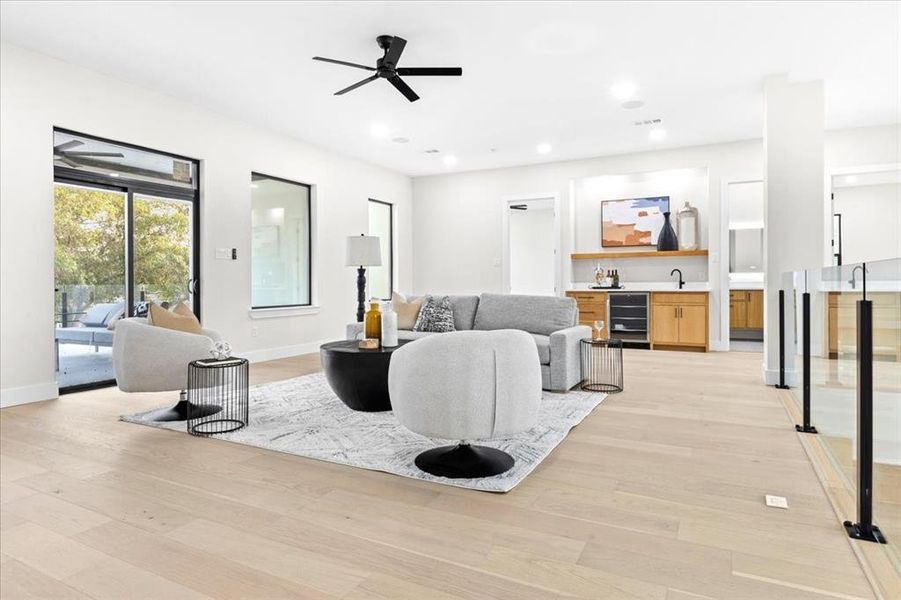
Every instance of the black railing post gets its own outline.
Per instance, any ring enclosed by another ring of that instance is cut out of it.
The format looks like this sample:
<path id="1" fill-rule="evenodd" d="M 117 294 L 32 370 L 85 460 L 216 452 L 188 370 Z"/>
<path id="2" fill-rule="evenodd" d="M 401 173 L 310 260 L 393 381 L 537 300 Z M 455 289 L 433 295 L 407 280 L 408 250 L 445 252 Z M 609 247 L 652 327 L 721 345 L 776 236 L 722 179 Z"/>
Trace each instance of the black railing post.
<path id="1" fill-rule="evenodd" d="M 64 328 L 68 327 L 68 318 L 69 314 L 68 305 L 68 294 L 64 290 L 61 294 L 61 327 Z"/>
<path id="2" fill-rule="evenodd" d="M 778 312 L 779 330 L 779 382 L 775 387 L 779 389 L 789 389 L 785 382 L 785 294 L 784 290 L 779 290 Z"/>
<path id="3" fill-rule="evenodd" d="M 887 543 L 879 528 L 873 524 L 873 349 L 872 326 L 872 301 L 866 300 L 866 286 L 864 282 L 864 299 L 857 301 L 857 443 L 858 450 L 857 465 L 857 512 L 858 522 L 845 521 L 843 525 L 851 538 L 881 543 Z"/>
<path id="4" fill-rule="evenodd" d="M 795 426 L 798 432 L 810 433 L 814 434 L 818 433 L 815 427 L 810 424 L 811 420 L 811 399 L 810 328 L 810 293 L 806 291 L 802 293 L 802 366 L 803 370 L 802 377 L 803 417 L 803 423 Z"/>

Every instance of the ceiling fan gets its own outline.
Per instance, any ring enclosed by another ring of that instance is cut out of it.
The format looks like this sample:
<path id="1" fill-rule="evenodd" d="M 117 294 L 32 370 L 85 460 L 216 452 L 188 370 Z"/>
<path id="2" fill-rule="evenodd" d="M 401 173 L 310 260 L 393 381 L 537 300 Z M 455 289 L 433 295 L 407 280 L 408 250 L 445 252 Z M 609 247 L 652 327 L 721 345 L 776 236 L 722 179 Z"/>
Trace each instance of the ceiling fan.
<path id="1" fill-rule="evenodd" d="M 68 150 L 85 144 L 78 140 L 71 140 L 53 147 L 54 157 L 72 168 L 78 168 L 82 165 L 75 161 L 78 157 L 88 158 L 93 157 L 113 157 L 124 158 L 123 153 L 113 152 L 94 152 L 74 151 Z"/>
<path id="2" fill-rule="evenodd" d="M 462 76 L 462 67 L 396 67 L 407 41 L 397 36 L 382 35 L 375 38 L 379 46 L 384 52 L 384 56 L 376 60 L 376 67 L 372 67 L 349 62 L 316 56 L 312 59 L 361 69 L 374 72 L 375 74 L 335 93 L 335 95 L 342 95 L 377 79 L 382 78 L 386 79 L 411 102 L 418 100 L 419 96 L 402 80 L 400 76 Z"/>

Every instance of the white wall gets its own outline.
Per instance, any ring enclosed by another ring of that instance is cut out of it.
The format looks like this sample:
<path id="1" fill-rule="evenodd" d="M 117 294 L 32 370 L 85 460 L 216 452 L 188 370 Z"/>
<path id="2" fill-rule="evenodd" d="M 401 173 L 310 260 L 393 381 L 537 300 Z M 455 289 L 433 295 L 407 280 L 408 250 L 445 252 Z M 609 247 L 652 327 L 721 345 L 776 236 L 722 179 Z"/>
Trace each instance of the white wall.
<path id="1" fill-rule="evenodd" d="M 554 209 L 551 201 L 550 207 L 527 203 L 528 210 L 509 210 L 510 278 L 510 293 L 519 294 L 553 295 L 555 286 L 555 234 Z"/>
<path id="2" fill-rule="evenodd" d="M 838 187 L 833 190 L 834 197 L 833 206 L 834 211 L 842 215 L 842 258 L 844 264 L 901 257 L 901 183 L 887 183 L 885 184 L 850 187 Z"/>
<path id="3" fill-rule="evenodd" d="M 201 159 L 201 218 L 202 317 L 205 325 L 220 330 L 239 354 L 258 359 L 314 350 L 318 341 L 343 337 L 343 325 L 355 317 L 355 272 L 344 266 L 344 236 L 367 230 L 367 199 L 373 197 L 396 203 L 399 288 L 412 287 L 411 184 L 408 177 L 323 150 L 280 134 L 237 122 L 167 96 L 7 44 L 1 44 L 0 61 L 3 83 L 0 93 L 0 296 L 0 386 L 3 405 L 54 397 L 53 328 L 52 127 L 56 126 Z M 265 319 L 250 319 L 250 242 L 251 238 L 250 177 L 251 170 L 314 185 L 318 224 L 315 234 L 319 314 Z M 214 260 L 214 247 L 238 248 L 238 261 Z"/>

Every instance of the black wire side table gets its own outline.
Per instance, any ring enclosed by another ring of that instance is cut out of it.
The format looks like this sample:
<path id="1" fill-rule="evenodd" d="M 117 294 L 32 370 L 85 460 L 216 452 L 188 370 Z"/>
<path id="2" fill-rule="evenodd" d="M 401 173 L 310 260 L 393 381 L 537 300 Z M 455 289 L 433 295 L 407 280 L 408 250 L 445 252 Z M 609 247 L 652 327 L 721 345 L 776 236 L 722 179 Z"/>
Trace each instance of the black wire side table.
<path id="1" fill-rule="evenodd" d="M 601 339 L 583 338 L 580 343 L 581 357 L 581 372 L 582 378 L 581 389 L 587 391 L 613 393 L 621 392 L 624 388 L 623 377 L 623 344 L 621 339 Z"/>
<path id="2" fill-rule="evenodd" d="M 231 432 L 247 426 L 249 415 L 249 365 L 246 359 L 233 357 L 225 359 L 212 359 L 196 360 L 189 363 L 187 398 L 188 402 L 187 417 L 187 431 L 194 435 L 206 436 Z"/>

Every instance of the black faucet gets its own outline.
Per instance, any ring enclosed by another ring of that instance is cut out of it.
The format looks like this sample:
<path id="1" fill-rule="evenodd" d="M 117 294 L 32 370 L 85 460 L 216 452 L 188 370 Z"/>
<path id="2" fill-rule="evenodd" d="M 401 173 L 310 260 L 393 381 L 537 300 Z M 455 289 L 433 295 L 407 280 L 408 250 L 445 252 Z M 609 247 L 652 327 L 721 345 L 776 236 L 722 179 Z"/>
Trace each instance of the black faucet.
<path id="1" fill-rule="evenodd" d="M 680 290 L 683 289 L 684 285 L 683 276 L 681 270 L 677 268 L 676 268 L 671 271 L 670 276 L 674 275 L 673 274 L 678 272 L 679 276 L 679 278 L 678 285 Z"/>
<path id="2" fill-rule="evenodd" d="M 852 269 L 852 273 L 851 278 L 849 282 L 852 288 L 852 289 L 856 289 L 856 272 L 859 268 L 861 270 L 864 276 L 864 281 L 867 271 L 865 267 L 861 265 L 857 265 Z"/>

